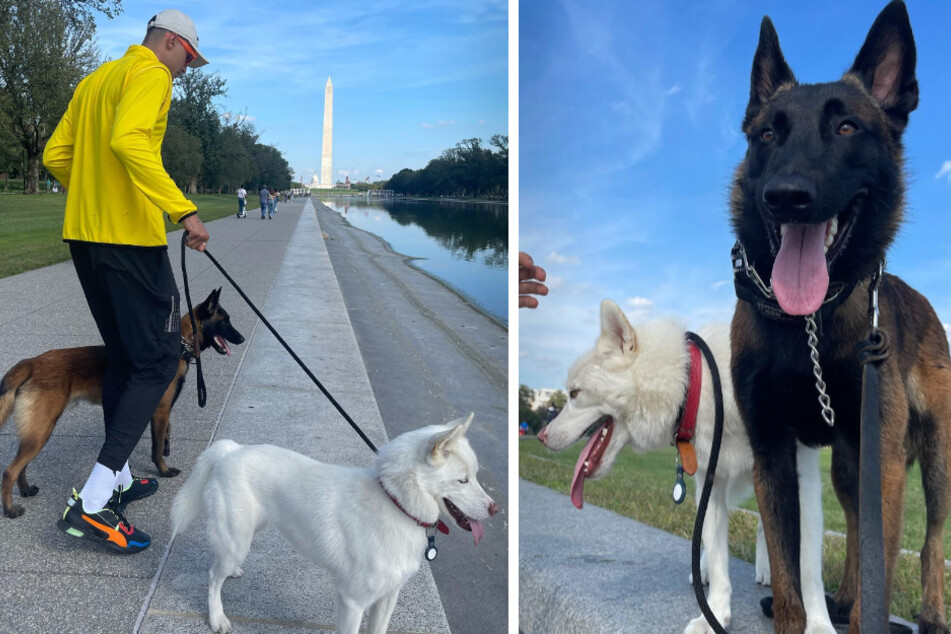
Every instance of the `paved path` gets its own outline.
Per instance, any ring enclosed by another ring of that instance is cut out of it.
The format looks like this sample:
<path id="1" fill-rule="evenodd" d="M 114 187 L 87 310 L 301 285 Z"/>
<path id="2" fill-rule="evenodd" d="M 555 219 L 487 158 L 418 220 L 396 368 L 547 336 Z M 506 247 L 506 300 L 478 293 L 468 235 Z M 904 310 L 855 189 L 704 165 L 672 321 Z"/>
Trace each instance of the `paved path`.
<path id="1" fill-rule="evenodd" d="M 691 548 L 688 541 L 587 503 L 582 510 L 575 509 L 567 496 L 527 481 L 519 480 L 519 628 L 526 634 L 622 634 L 680 634 L 689 621 L 701 614 L 689 581 Z M 758 601 L 770 591 L 756 584 L 754 565 L 730 558 L 730 576 L 733 590 L 731 634 L 764 634 L 773 631 L 772 621 L 762 615 Z"/>
<path id="2" fill-rule="evenodd" d="M 199 302 L 213 289 L 223 285 L 222 302 L 247 340 L 230 358 L 206 355 L 203 360 L 209 401 L 203 410 L 195 403 L 193 375 L 173 413 L 170 465 L 183 468 L 183 476 L 162 481 L 156 496 L 129 507 L 127 516 L 153 536 L 153 546 L 136 556 L 115 556 L 60 533 L 54 526 L 71 488 L 84 482 L 101 442 L 101 414 L 98 408 L 83 404 L 65 413 L 46 447 L 27 470 L 40 494 L 21 502 L 27 513 L 15 520 L 0 517 L 0 633 L 96 632 L 205 633 L 208 556 L 201 522 L 169 544 L 169 506 L 197 456 L 213 439 L 229 437 L 244 443 L 267 442 L 293 448 L 318 459 L 367 466 L 373 456 L 206 258 L 189 251 L 188 262 L 193 301 Z M 224 218 L 209 224 L 209 248 L 376 444 L 388 438 L 310 201 L 282 203 L 274 220 Z M 327 578 L 272 532 L 266 530 L 256 538 L 242 578 L 226 582 L 222 600 L 239 633 L 332 631 L 333 603 Z M 99 343 L 99 335 L 89 314 L 70 262 L 0 280 L 0 369 L 48 349 Z M 396 632 L 449 632 L 449 626 L 428 565 L 404 588 L 390 627 Z M 153 476 L 147 432 L 130 461 L 135 472 Z M 18 444 L 13 423 L 0 430 L 0 462 L 8 463 Z M 180 234 L 170 234 L 175 263 Z"/>
<path id="3" fill-rule="evenodd" d="M 445 546 L 431 567 L 453 632 L 457 634 L 479 634 L 508 631 L 506 603 L 508 580 L 508 533 L 507 396 L 508 330 L 474 309 L 459 296 L 408 263 L 406 257 L 392 251 L 380 237 L 350 225 L 342 215 L 320 204 L 317 218 L 328 235 L 327 248 L 347 304 L 347 308 L 387 430 L 391 437 L 420 425 L 424 421 L 449 420 L 475 411 L 476 417 L 468 436 L 480 460 L 479 480 L 500 505 L 500 514 L 486 522 L 486 537 L 475 549 L 469 534 L 456 530 L 441 541 Z"/>

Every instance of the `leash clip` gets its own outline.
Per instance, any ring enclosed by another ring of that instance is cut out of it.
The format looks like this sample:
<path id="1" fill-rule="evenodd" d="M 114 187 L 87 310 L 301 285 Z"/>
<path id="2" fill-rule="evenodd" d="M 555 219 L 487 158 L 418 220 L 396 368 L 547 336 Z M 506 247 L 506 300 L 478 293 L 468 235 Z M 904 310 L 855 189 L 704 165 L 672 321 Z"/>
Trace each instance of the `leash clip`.
<path id="1" fill-rule="evenodd" d="M 879 266 L 877 273 L 873 277 L 869 289 L 870 295 L 869 316 L 872 334 L 878 332 L 880 314 L 879 303 L 879 292 L 883 276 L 884 269 L 886 265 L 884 257 Z"/>

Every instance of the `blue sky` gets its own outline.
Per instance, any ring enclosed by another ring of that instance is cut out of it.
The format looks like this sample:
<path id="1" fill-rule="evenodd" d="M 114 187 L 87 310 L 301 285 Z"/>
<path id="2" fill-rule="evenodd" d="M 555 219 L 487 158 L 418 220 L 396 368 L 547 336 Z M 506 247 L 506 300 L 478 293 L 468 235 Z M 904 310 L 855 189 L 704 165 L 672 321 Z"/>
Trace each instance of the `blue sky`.
<path id="1" fill-rule="evenodd" d="M 739 1 L 691 2 L 603 0 L 599 2 L 522 0 L 519 11 L 519 141 L 520 167 L 519 246 L 548 270 L 551 292 L 536 311 L 519 310 L 519 381 L 535 388 L 562 386 L 571 362 L 594 343 L 599 331 L 600 300 L 611 297 L 625 309 L 633 323 L 673 314 L 693 328 L 712 321 L 729 321 L 735 304 L 728 251 L 735 240 L 728 224 L 726 204 L 731 173 L 747 149 L 740 125 L 749 95 L 750 70 L 763 14 L 773 18 L 786 59 L 801 83 L 834 81 L 850 66 L 884 1 Z M 951 21 L 951 2 L 907 1 L 917 47 L 920 100 L 904 136 L 909 183 L 907 221 L 889 255 L 888 267 L 929 298 L 943 323 L 951 322 L 951 127 L 947 114 L 951 96 L 947 29 Z"/>
<path id="2" fill-rule="evenodd" d="M 417 169 L 464 138 L 508 134 L 508 41 L 506 0 L 377 0 L 261 3 L 242 0 L 197 2 L 180 5 L 124 0 L 122 15 L 112 20 L 97 14 L 99 48 L 110 58 L 119 58 L 130 44 L 141 42 L 148 19 L 163 8 L 180 8 L 195 21 L 203 54 L 211 63 L 202 70 L 217 72 L 227 81 L 228 95 L 219 101 L 222 112 L 246 113 L 261 134 L 261 141 L 281 149 L 296 177 L 302 174 L 306 183 L 320 167 L 325 82 L 330 75 L 334 86 L 333 176 L 338 179 L 388 178 L 404 166 Z"/>

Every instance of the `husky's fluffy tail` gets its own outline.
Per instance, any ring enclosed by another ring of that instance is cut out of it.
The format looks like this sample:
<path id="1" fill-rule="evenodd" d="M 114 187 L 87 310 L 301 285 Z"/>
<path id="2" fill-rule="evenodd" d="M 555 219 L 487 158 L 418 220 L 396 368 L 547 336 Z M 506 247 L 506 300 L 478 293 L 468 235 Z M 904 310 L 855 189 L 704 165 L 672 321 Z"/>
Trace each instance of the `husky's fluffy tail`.
<path id="1" fill-rule="evenodd" d="M 171 513 L 172 521 L 172 538 L 188 527 L 198 516 L 202 509 L 203 493 L 212 472 L 222 457 L 239 449 L 241 445 L 231 440 L 224 439 L 214 443 L 199 456 L 192 472 L 185 483 L 176 495 L 173 504 Z"/>

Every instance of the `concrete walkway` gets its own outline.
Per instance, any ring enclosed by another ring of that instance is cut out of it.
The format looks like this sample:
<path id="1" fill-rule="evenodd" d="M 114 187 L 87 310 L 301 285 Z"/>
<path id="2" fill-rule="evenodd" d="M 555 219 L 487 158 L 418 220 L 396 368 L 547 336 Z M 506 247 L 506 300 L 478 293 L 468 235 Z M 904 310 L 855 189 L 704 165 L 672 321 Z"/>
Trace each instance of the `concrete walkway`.
<path id="1" fill-rule="evenodd" d="M 689 579 L 691 546 L 688 541 L 587 503 L 582 510 L 576 509 L 567 496 L 524 480 L 519 480 L 519 628 L 526 634 L 580 634 L 585 633 L 680 634 L 691 620 L 701 614 Z M 764 634 L 773 632 L 772 621 L 763 616 L 758 602 L 771 591 L 755 583 L 755 567 L 731 557 L 730 574 L 733 592 L 731 634 Z"/>
<path id="2" fill-rule="evenodd" d="M 180 477 L 161 480 L 158 494 L 127 509 L 128 518 L 152 535 L 152 547 L 135 556 L 119 557 L 64 535 L 54 526 L 71 488 L 83 484 L 103 438 L 99 408 L 83 404 L 65 413 L 45 449 L 28 468 L 28 476 L 41 490 L 35 498 L 14 498 L 27 512 L 16 520 L 0 517 L 0 633 L 96 632 L 189 633 L 209 632 L 205 619 L 209 559 L 201 521 L 170 544 L 169 511 L 172 499 L 199 454 L 212 439 L 231 438 L 243 443 L 270 443 L 292 448 L 317 459 L 355 465 L 370 465 L 373 455 L 206 258 L 189 250 L 188 267 L 193 302 L 201 302 L 214 287 L 225 286 L 220 300 L 247 341 L 230 358 L 207 354 L 202 358 L 209 401 L 203 410 L 196 405 L 193 371 L 172 416 L 170 465 L 184 469 Z M 341 404 L 377 444 L 386 442 L 386 434 L 310 200 L 280 204 L 274 220 L 260 220 L 253 210 L 243 221 L 230 217 L 209 223 L 209 249 Z M 238 633 L 333 631 L 333 592 L 325 575 L 296 553 L 274 532 L 265 531 L 256 538 L 242 578 L 225 582 L 223 604 Z M 4 371 L 18 360 L 54 348 L 99 344 L 100 340 L 69 262 L 0 280 L 0 368 Z M 393 632 L 449 632 L 449 628 L 429 567 L 424 563 L 420 572 L 402 591 L 391 625 Z M 154 476 L 148 431 L 130 461 L 134 473 Z M 9 423 L 0 433 L 0 460 L 5 466 L 17 450 L 15 426 Z M 173 264 L 178 262 L 179 234 L 169 234 Z"/>

